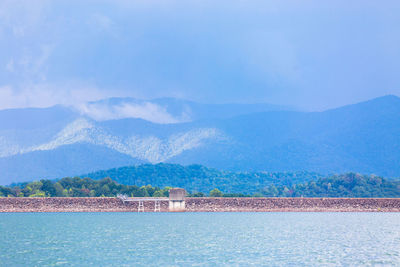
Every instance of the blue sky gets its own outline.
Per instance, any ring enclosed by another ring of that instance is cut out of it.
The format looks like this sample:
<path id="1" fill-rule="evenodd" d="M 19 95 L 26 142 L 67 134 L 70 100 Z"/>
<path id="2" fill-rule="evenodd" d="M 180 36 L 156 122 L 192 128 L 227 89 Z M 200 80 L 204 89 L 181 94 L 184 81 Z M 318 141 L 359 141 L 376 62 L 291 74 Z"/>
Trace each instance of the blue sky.
<path id="1" fill-rule="evenodd" d="M 141 98 L 176 97 L 211 103 L 224 103 L 231 102 L 248 103 L 263 102 L 295 106 L 307 110 L 322 110 L 389 94 L 400 95 L 400 1 L 170 1 L 124 1 L 34 1 L 2 0 L 0 6 L 0 109 L 31 106 L 49 106 L 55 104 L 67 104 L 113 96 L 129 96 Z"/>

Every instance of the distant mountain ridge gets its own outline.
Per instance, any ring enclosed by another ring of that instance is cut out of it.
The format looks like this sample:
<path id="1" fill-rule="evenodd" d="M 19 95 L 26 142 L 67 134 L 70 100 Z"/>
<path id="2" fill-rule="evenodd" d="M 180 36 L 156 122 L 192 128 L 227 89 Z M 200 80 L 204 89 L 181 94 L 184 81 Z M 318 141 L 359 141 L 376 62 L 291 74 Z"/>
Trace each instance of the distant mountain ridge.
<path id="1" fill-rule="evenodd" d="M 119 98 L 115 97 L 97 101 L 89 102 L 80 107 L 79 111 L 96 120 L 109 120 L 129 118 L 138 118 L 157 123 L 178 123 L 214 119 L 224 119 L 233 117 L 244 114 L 259 112 L 289 110 L 294 110 L 293 107 L 261 103 L 259 104 L 205 104 L 181 99 L 171 98 L 159 98 L 151 100 L 144 100 L 126 97 Z"/>
<path id="2" fill-rule="evenodd" d="M 161 99 L 145 102 L 132 99 L 112 99 L 90 103 L 81 109 L 59 106 L 43 109 L 17 109 L 0 111 L 0 184 L 45 178 L 55 178 L 134 164 L 163 162 L 188 165 L 198 164 L 221 169 L 237 171 L 265 171 L 272 172 L 305 170 L 324 174 L 333 173 L 356 172 L 393 177 L 400 177 L 400 98 L 393 96 L 386 96 L 368 101 L 322 112 L 303 112 L 283 110 L 282 107 L 242 105 L 214 105 L 196 104 L 192 102 L 172 99 Z M 158 123 L 138 118 L 130 118 L 135 114 L 139 117 L 154 119 L 162 113 L 159 118 L 167 120 Z M 181 114 L 191 114 L 188 120 L 179 121 Z M 103 119 L 109 116 L 121 116 L 129 118 Z M 93 111 L 99 116 L 103 113 L 103 118 L 96 120 Z"/>

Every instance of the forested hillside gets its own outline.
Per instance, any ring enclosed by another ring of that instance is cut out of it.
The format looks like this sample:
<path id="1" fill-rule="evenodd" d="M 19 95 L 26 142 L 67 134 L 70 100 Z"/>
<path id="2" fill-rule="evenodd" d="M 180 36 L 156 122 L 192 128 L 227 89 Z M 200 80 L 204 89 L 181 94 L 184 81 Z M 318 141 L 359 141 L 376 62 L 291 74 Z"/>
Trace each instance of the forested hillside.
<path id="1" fill-rule="evenodd" d="M 225 192 L 244 193 L 254 193 L 267 186 L 273 184 L 280 186 L 289 186 L 307 181 L 313 181 L 323 176 L 316 173 L 308 172 L 275 172 L 271 173 L 265 172 L 235 172 L 223 171 L 198 165 L 183 166 L 178 164 L 167 164 L 161 163 L 156 165 L 148 164 L 118 168 L 81 175 L 82 178 L 87 177 L 94 179 L 101 179 L 105 177 L 109 177 L 119 183 L 127 185 L 136 185 L 141 186 L 150 184 L 161 187 L 170 186 L 181 187 L 191 192 L 208 192 L 216 187 Z"/>

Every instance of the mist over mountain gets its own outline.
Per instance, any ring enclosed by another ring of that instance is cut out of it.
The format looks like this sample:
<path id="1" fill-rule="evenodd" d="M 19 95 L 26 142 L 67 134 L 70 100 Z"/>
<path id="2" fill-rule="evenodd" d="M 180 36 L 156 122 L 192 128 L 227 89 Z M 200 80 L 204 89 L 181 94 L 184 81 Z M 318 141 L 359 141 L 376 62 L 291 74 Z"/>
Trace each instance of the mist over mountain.
<path id="1" fill-rule="evenodd" d="M 322 173 L 338 173 L 352 171 L 364 173 L 372 173 L 387 176 L 400 176 L 400 169 L 397 163 L 400 156 L 400 98 L 393 96 L 388 96 L 323 112 L 269 112 L 245 115 L 219 122 L 218 127 L 223 133 L 228 133 L 233 143 L 229 144 L 219 144 L 215 147 L 203 147 L 196 151 L 186 151 L 173 160 L 186 164 L 201 158 L 201 163 L 210 166 L 236 170 L 257 170 L 280 171 L 310 170 Z"/>
<path id="2" fill-rule="evenodd" d="M 265 104 L 247 105 L 236 104 L 210 105 L 175 99 L 138 100 L 130 98 L 114 98 L 88 103 L 73 107 L 56 106 L 48 108 L 33 108 L 4 110 L 0 111 L 0 184 L 38 179 L 77 175 L 110 168 L 143 163 L 157 163 L 164 162 L 184 164 L 198 164 L 221 169 L 237 171 L 314 171 L 322 174 L 339 173 L 351 171 L 392 177 L 400 175 L 398 160 L 400 156 L 400 97 L 386 96 L 368 101 L 321 112 L 301 112 L 284 107 Z"/>
<path id="3" fill-rule="evenodd" d="M 284 110 L 295 110 L 291 107 L 269 104 L 206 104 L 174 98 L 161 98 L 150 100 L 144 100 L 126 97 L 124 98 L 110 98 L 86 103 L 82 105 L 78 106 L 78 110 L 83 114 L 93 119 L 102 121 L 105 120 L 129 118 L 140 118 L 151 122 L 164 124 L 171 123 L 180 123 L 200 120 L 219 119 L 223 119 L 233 117 L 239 115 L 260 112 Z"/>

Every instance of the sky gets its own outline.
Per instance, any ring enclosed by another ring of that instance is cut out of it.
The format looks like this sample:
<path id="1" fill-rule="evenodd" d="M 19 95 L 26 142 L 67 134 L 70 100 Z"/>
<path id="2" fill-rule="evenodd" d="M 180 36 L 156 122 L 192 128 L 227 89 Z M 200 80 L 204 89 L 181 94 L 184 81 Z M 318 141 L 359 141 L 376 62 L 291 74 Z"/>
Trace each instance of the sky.
<path id="1" fill-rule="evenodd" d="M 269 103 L 297 107 L 304 110 L 323 110 L 390 94 L 400 96 L 400 1 L 319 1 L 248 1 L 223 0 L 219 1 L 149 0 L 132 1 L 124 0 L 96 1 L 0 0 L 0 109 L 24 107 L 43 107 L 59 104 L 67 105 L 110 97 L 134 97 L 144 99 L 164 97 L 176 97 L 206 103 Z"/>

